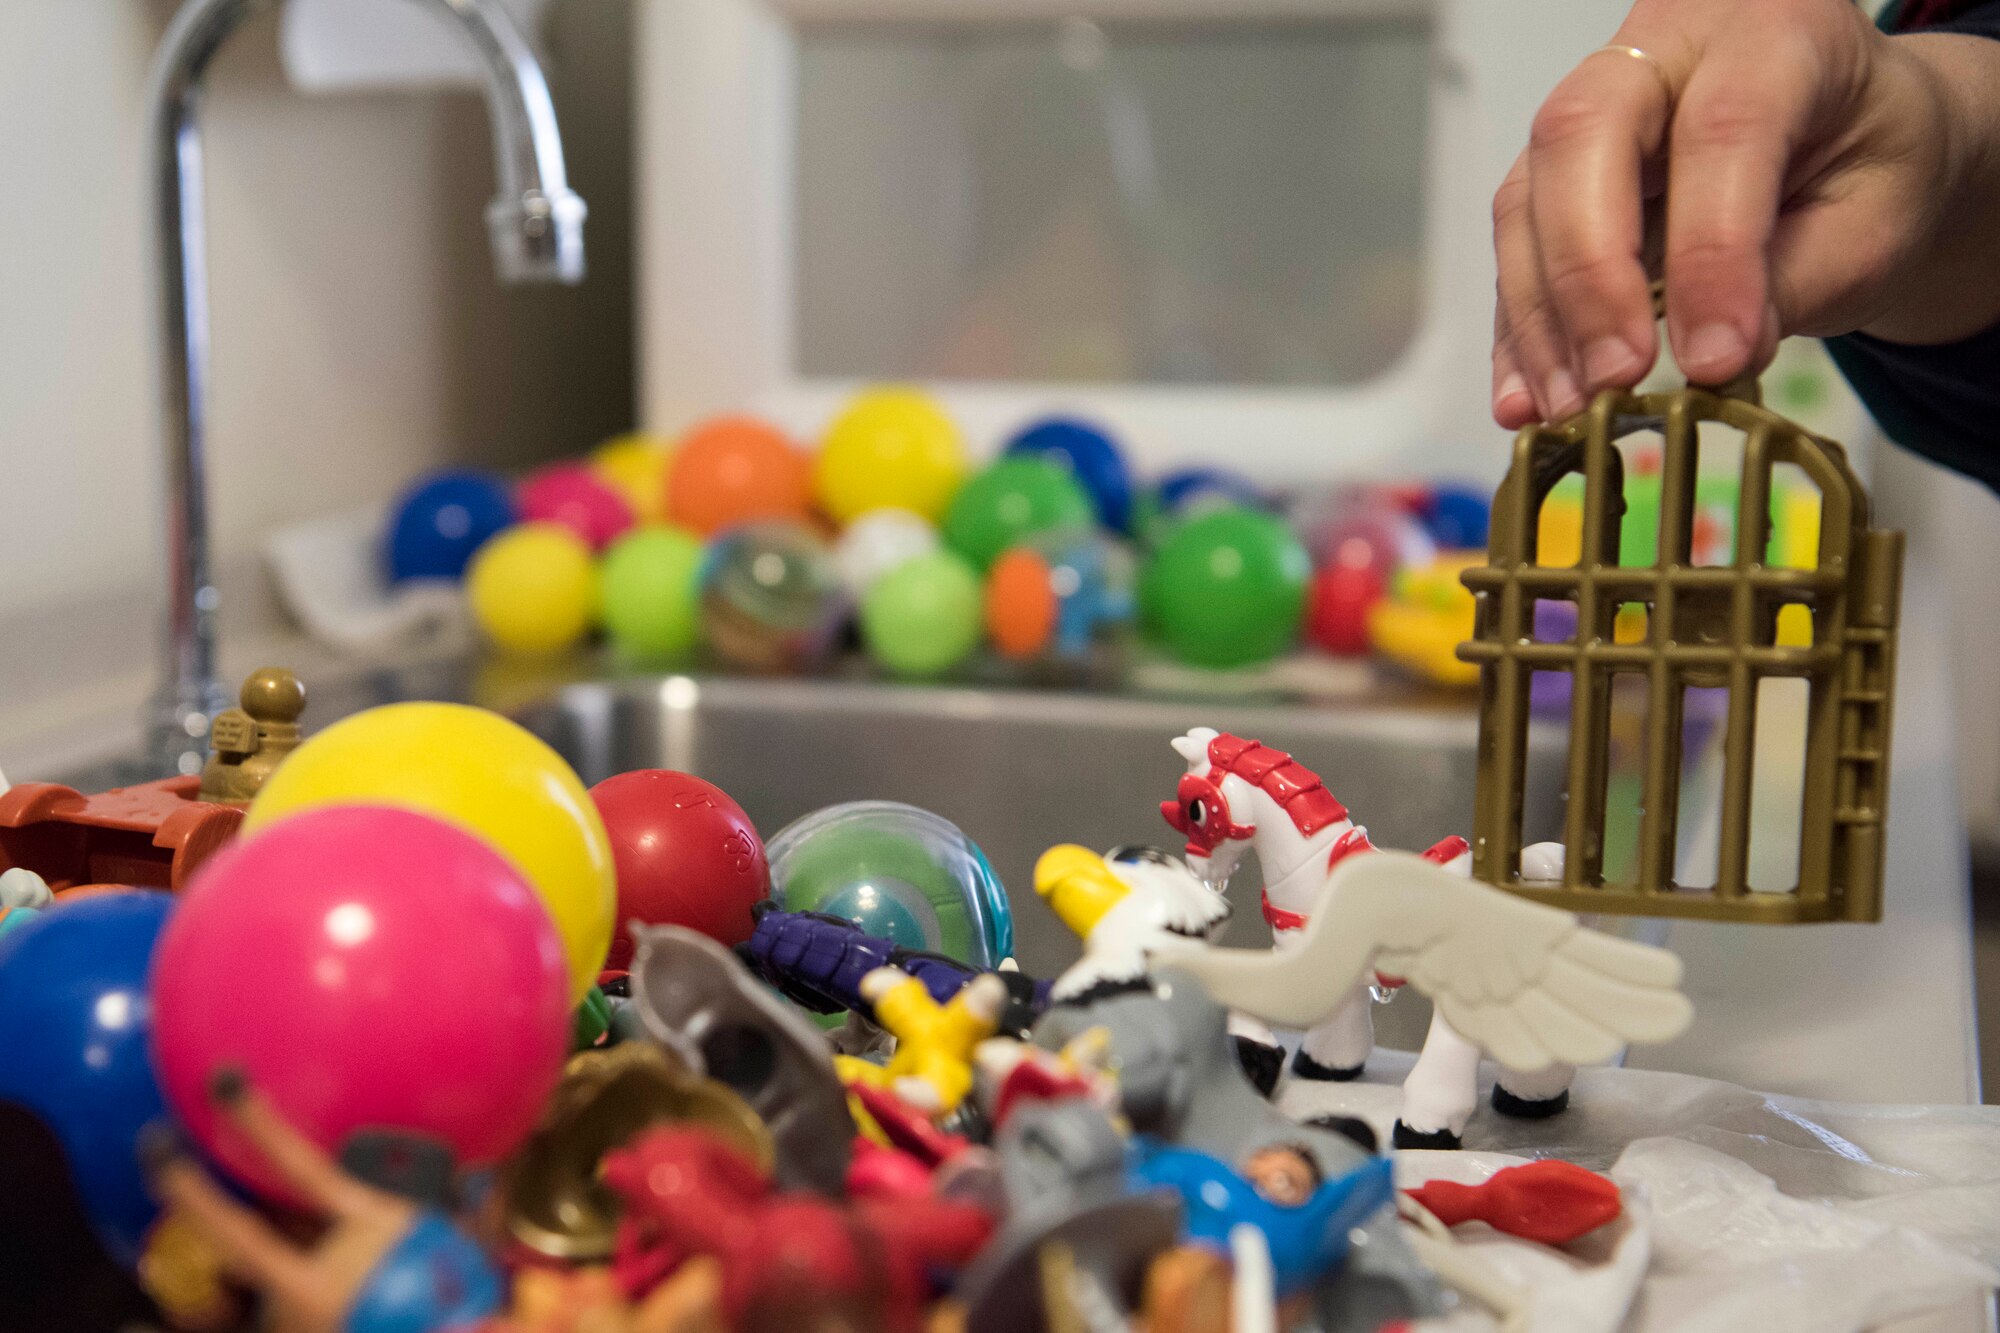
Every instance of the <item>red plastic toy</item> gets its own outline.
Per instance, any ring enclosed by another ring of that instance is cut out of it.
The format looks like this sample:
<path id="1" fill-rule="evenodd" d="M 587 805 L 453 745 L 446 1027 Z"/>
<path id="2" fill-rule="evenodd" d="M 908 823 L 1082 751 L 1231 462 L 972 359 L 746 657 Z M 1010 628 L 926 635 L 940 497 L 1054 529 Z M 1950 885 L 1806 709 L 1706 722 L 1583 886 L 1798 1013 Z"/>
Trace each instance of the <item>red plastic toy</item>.
<path id="1" fill-rule="evenodd" d="M 994 1220 L 980 1208 L 953 1201 L 903 1197 L 891 1202 L 865 1200 L 845 1208 L 810 1193 L 776 1193 L 747 1157 L 703 1131 L 669 1126 L 647 1132 L 603 1160 L 600 1178 L 624 1200 L 613 1270 L 629 1296 L 637 1297 L 697 1255 L 715 1257 L 723 1266 L 723 1308 L 732 1327 L 791 1327 L 810 1314 L 845 1313 L 853 1326 L 912 1333 L 923 1327 L 923 1310 L 932 1296 L 931 1274 L 953 1271 L 969 1261 L 990 1236 Z"/>
<path id="2" fill-rule="evenodd" d="M 45 783 L 20 783 L 0 794 L 0 870 L 22 867 L 40 875 L 57 894 L 90 885 L 116 885 L 179 890 L 208 858 L 234 837 L 245 815 L 241 809 L 199 800 L 200 778 L 190 774 L 87 796 L 69 787 Z"/>
<path id="3" fill-rule="evenodd" d="M 667 770 L 639 770 L 610 777 L 590 790 L 611 840 L 617 881 L 618 917 L 606 968 L 629 968 L 633 947 L 626 925 L 635 919 L 650 925 L 681 925 L 733 946 L 749 938 L 754 928 L 750 907 L 768 894 L 768 871 L 763 846 L 754 826 L 740 806 L 719 788 L 693 775 Z"/>
<path id="4" fill-rule="evenodd" d="M 1622 1205 L 1619 1188 L 1612 1180 L 1563 1160 L 1544 1160 L 1499 1170 L 1489 1180 L 1474 1186 L 1436 1179 L 1406 1193 L 1449 1226 L 1480 1220 L 1502 1233 L 1550 1245 L 1566 1244 L 1618 1218 Z"/>

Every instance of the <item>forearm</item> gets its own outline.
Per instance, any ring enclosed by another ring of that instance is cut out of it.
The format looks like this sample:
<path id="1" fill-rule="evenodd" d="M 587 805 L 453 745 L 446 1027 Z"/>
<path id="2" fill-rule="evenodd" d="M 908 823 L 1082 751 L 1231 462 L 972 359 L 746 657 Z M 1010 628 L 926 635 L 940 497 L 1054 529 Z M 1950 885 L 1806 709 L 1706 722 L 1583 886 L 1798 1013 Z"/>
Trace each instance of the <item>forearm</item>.
<path id="1" fill-rule="evenodd" d="M 1936 206 L 1940 221 L 1931 244 L 1914 257 L 1897 280 L 1883 309 L 1863 326 L 1862 331 L 1893 342 L 1922 345 L 1955 342 L 2000 323 L 2000 41 L 1981 36 L 1918 33 L 1889 39 L 1936 112 L 1944 161 L 1938 201 L 1910 201 L 1910 207 Z"/>

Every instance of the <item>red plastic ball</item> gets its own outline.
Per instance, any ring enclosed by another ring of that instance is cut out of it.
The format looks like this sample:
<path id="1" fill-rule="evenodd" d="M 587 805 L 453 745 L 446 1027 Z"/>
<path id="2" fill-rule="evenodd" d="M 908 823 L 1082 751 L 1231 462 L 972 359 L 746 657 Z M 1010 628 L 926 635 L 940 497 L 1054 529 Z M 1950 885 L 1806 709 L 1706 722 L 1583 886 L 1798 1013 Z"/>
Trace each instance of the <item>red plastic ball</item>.
<path id="1" fill-rule="evenodd" d="M 763 845 L 752 822 L 739 805 L 721 789 L 697 777 L 672 770 L 639 770 L 610 777 L 590 790 L 611 840 L 617 880 L 618 918 L 607 966 L 615 970 L 629 966 L 633 951 L 628 922 L 689 927 L 730 946 L 748 939 L 754 927 L 751 906 L 768 895 L 768 871 Z"/>
<path id="2" fill-rule="evenodd" d="M 1371 565 L 1331 565 L 1321 568 L 1313 577 L 1308 600 L 1308 633 L 1314 641 L 1329 652 L 1341 656 L 1365 656 L 1370 647 L 1367 629 L 1368 611 L 1385 593 L 1385 581 L 1379 569 Z"/>

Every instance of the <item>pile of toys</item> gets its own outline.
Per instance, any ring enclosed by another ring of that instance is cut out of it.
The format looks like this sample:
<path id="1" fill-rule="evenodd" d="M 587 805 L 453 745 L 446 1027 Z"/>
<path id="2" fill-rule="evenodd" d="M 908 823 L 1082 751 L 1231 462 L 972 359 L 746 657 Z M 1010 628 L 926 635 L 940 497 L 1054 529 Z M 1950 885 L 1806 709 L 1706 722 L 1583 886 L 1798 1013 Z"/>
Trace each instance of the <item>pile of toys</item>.
<path id="1" fill-rule="evenodd" d="M 1289 1119 L 1269 1098 L 1282 1058 L 1266 1022 L 1309 1029 L 1292 1077 L 1343 1079 L 1370 989 L 1413 983 L 1433 996 L 1464 1089 L 1483 1052 L 1516 1070 L 1499 1110 L 1543 1116 L 1562 1109 L 1569 1065 L 1680 1031 L 1690 1016 L 1674 958 L 1471 881 L 1462 838 L 1418 856 L 1376 849 L 1309 769 L 1257 742 L 1198 729 L 1174 742 L 1186 764 L 1163 811 L 1185 850 L 1050 848 L 1035 869 L 1034 895 L 1079 937 L 1081 961 L 1042 980 L 1013 967 L 1010 902 L 978 846 L 948 821 L 909 806 L 863 801 L 811 813 L 765 841 L 729 796 L 691 774 L 641 770 L 588 787 L 544 743 L 498 715 L 457 704 L 409 703 L 362 712 L 296 744 L 295 714 L 230 718 L 242 737 L 204 775 L 136 789 L 156 823 L 111 837 L 68 788 L 35 788 L 2 811 L 10 928 L 0 943 L 0 1092 L 48 1125 L 107 1252 L 134 1268 L 171 1326 L 533 1333 L 787 1329 L 1379 1330 L 1445 1310 L 1455 1292 L 1511 1318 L 1524 1297 L 1454 1226 L 1560 1250 L 1620 1219 L 1618 1187 L 1590 1171 L 1550 1160 L 1466 1183 L 1385 1154 L 1363 1122 Z M 1266 915 L 1298 939 L 1283 950 L 1226 950 L 1207 943 L 1230 910 L 1217 886 L 1254 840 L 1268 879 Z M 1397 1125 L 1397 1145 L 1445 1146 L 1451 1126 Z M 167 833 L 221 821 L 228 836 L 188 851 Z"/>
<path id="2" fill-rule="evenodd" d="M 639 665 L 682 664 L 698 653 L 729 669 L 809 673 L 834 661 L 852 633 L 878 669 L 898 678 L 931 679 L 960 669 L 982 651 L 1020 676 L 1113 673 L 1141 645 L 1185 666 L 1223 669 L 1262 665 L 1304 643 L 1347 657 L 1381 648 L 1412 669 L 1449 680 L 1465 675 L 1454 660 L 1441 673 L 1407 614 L 1375 611 L 1391 602 L 1420 617 L 1439 597 L 1432 586 L 1485 544 L 1486 496 L 1471 487 L 1364 487 L 1290 506 L 1226 469 L 1187 468 L 1139 485 L 1119 444 L 1098 425 L 1059 416 L 1027 424 L 987 467 L 974 467 L 959 428 L 933 399 L 913 389 L 872 388 L 848 403 L 810 453 L 769 422 L 737 415 L 696 424 L 673 446 L 644 435 L 616 438 L 585 461 L 546 466 L 511 485 L 497 476 L 459 471 L 423 480 L 396 504 L 385 543 L 390 580 L 463 579 L 473 616 L 495 650 L 514 655 L 559 655 L 600 629 L 618 656 Z"/>

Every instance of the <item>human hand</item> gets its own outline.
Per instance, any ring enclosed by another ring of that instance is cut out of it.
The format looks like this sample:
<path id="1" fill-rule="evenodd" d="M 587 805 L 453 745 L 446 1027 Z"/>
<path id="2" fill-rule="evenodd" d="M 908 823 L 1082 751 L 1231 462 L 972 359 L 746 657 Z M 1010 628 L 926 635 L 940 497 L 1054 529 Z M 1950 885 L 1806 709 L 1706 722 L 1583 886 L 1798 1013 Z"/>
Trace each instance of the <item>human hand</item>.
<path id="1" fill-rule="evenodd" d="M 1571 415 L 1598 389 L 1636 385 L 1656 356 L 1648 270 L 1664 270 L 1668 335 L 1678 364 L 1694 383 L 1719 384 L 1767 364 L 1783 334 L 1828 335 L 1862 329 L 1902 342 L 1943 342 L 1970 335 L 2000 317 L 2000 282 L 1990 276 L 1991 226 L 2000 218 L 2000 42 L 1972 36 L 1883 36 L 1849 0 L 1638 0 L 1608 46 L 1583 59 L 1537 112 L 1530 140 L 1493 200 L 1499 281 L 1491 406 L 1505 427 Z"/>

